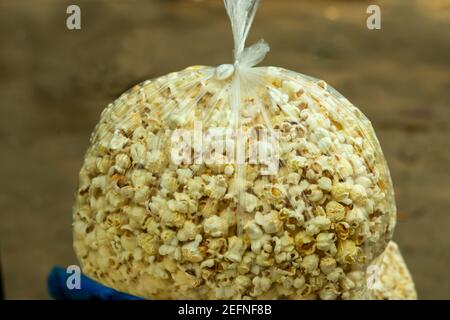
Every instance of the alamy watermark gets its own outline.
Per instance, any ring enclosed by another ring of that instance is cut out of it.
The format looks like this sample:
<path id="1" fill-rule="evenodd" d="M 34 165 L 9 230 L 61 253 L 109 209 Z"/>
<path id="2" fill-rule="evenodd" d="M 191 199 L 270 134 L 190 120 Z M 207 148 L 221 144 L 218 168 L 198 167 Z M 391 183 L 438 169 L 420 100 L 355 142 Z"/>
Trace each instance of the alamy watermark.
<path id="1" fill-rule="evenodd" d="M 72 4 L 67 7 L 66 12 L 69 16 L 66 19 L 66 25 L 67 29 L 72 30 L 81 30 L 81 9 L 79 5 Z M 369 30 L 381 30 L 381 8 L 377 5 L 372 4 L 367 7 L 366 13 L 370 15 L 366 18 L 366 25 Z"/>
<path id="2" fill-rule="evenodd" d="M 66 13 L 70 15 L 66 18 L 66 25 L 67 29 L 72 30 L 80 30 L 81 28 L 81 10 L 79 6 L 77 5 L 69 5 L 66 10 Z"/>
<path id="3" fill-rule="evenodd" d="M 79 266 L 75 265 L 71 265 L 67 267 L 66 272 L 66 273 L 70 275 L 68 276 L 66 281 L 66 285 L 69 290 L 81 290 L 81 270 Z"/>
<path id="4" fill-rule="evenodd" d="M 380 30 L 381 28 L 381 10 L 379 6 L 377 5 L 369 5 L 367 8 L 366 13 L 369 14 L 369 15 L 366 21 L 366 25 L 369 30 Z"/>
<path id="5" fill-rule="evenodd" d="M 171 159 L 174 164 L 179 165 L 203 164 L 210 165 L 225 165 L 229 164 L 242 165 L 246 163 L 253 165 L 260 165 L 261 170 L 260 175 L 274 175 L 278 172 L 280 155 L 278 142 L 279 134 L 276 130 L 270 130 L 263 127 L 243 128 L 233 129 L 229 127 L 219 127 L 209 128 L 203 131 L 203 127 L 201 122 L 195 121 L 193 130 L 181 129 L 174 130 L 171 136 Z"/>

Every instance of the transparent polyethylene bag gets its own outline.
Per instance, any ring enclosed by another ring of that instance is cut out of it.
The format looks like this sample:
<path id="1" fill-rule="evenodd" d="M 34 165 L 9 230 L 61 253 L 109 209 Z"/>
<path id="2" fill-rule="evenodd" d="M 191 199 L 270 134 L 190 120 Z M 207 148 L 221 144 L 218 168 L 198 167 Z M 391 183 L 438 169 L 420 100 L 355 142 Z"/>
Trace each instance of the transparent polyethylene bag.
<path id="1" fill-rule="evenodd" d="M 278 67 L 255 67 L 269 50 L 268 45 L 262 41 L 244 50 L 244 44 L 259 1 L 225 1 L 225 5 L 232 24 L 235 43 L 235 64 L 216 67 L 196 66 L 141 83 L 125 93 L 105 109 L 93 133 L 80 175 L 74 210 L 74 247 L 85 273 L 104 284 L 123 292 L 152 299 L 361 299 L 374 297 L 367 282 L 367 268 L 384 251 L 392 236 L 397 216 L 390 174 L 370 121 L 344 97 L 323 81 Z"/>

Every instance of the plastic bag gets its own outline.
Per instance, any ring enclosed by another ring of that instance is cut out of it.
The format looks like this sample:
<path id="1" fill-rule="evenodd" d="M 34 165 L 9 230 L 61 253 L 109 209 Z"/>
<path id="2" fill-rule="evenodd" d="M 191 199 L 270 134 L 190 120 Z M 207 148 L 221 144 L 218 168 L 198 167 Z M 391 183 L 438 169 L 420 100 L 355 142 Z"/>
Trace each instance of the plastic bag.
<path id="1" fill-rule="evenodd" d="M 388 245 L 383 254 L 376 258 L 367 269 L 368 277 L 367 285 L 372 299 L 385 300 L 417 300 L 417 294 L 413 280 L 398 246 L 395 242 L 391 241 Z"/>
<path id="2" fill-rule="evenodd" d="M 259 2 L 246 0 L 224 0 L 230 18 L 235 42 L 235 64 L 216 67 L 196 66 L 136 85 L 106 108 L 92 136 L 82 169 L 74 209 L 74 247 L 86 274 L 116 290 L 151 299 L 355 299 L 372 298 L 367 283 L 367 268 L 389 243 L 395 226 L 396 210 L 391 179 L 382 151 L 369 120 L 345 98 L 323 81 L 278 67 L 255 67 L 270 49 L 263 40 L 246 49 L 245 42 Z"/>

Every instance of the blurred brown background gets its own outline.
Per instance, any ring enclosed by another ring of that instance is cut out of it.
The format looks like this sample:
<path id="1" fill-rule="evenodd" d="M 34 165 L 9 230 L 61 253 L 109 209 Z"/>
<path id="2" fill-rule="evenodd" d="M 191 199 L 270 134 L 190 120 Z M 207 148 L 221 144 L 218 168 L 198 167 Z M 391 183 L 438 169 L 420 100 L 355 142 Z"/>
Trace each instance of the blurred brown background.
<path id="1" fill-rule="evenodd" d="M 231 61 L 232 40 L 229 24 L 221 1 L 163 0 L 64 1 L 56 0 L 1 0 L 0 5 L 0 202 L 0 245 L 7 298 L 48 298 L 45 283 L 47 273 L 54 264 L 65 266 L 76 263 L 71 244 L 71 208 L 77 177 L 90 134 L 103 108 L 135 83 L 195 64 L 217 65 Z M 372 120 L 390 166 L 396 192 L 399 215 L 395 237 L 414 276 L 420 299 L 450 298 L 450 76 L 450 1 L 436 0 L 344 1 L 313 1 L 263 0 L 250 35 L 249 43 L 264 37 L 273 49 L 262 64 L 281 66 L 326 80 L 364 112 Z M 379 4 L 382 11 L 382 30 L 373 32 L 366 28 L 366 8 L 371 3 Z M 69 31 L 66 27 L 66 9 L 69 4 L 79 4 L 82 14 L 82 31 Z"/>

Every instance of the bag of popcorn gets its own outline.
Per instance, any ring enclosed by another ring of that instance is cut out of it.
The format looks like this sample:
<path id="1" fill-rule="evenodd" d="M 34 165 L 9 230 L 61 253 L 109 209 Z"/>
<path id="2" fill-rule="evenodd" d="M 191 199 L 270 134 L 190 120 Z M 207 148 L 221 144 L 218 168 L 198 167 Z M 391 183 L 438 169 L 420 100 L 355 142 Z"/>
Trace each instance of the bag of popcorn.
<path id="1" fill-rule="evenodd" d="M 400 250 L 395 242 L 391 241 L 383 253 L 368 267 L 367 272 L 369 275 L 367 283 L 370 289 L 371 298 L 382 300 L 417 300 L 417 295 L 415 286 L 410 273 L 402 256 Z"/>
<path id="2" fill-rule="evenodd" d="M 73 213 L 74 247 L 85 274 L 119 291 L 151 299 L 359 299 L 374 297 L 367 283 L 367 267 L 384 251 L 392 236 L 396 219 L 396 209 L 391 178 L 380 146 L 369 120 L 344 97 L 323 81 L 278 67 L 257 67 L 270 48 L 263 40 L 246 48 L 245 43 L 259 0 L 224 0 L 230 18 L 235 43 L 234 63 L 216 67 L 196 66 L 141 83 L 125 93 L 105 109 L 92 135 L 80 175 Z"/>

